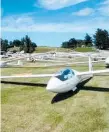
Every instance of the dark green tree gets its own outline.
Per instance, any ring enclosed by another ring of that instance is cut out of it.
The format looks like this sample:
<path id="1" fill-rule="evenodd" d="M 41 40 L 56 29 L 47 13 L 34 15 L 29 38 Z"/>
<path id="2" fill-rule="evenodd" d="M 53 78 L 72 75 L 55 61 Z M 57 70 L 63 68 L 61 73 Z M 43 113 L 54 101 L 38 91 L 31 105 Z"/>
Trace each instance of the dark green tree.
<path id="1" fill-rule="evenodd" d="M 5 39 L 6 40 L 0 39 L 1 43 L 1 51 L 7 51 L 8 47 L 9 47 L 8 42 L 8 41 L 9 40 Z"/>
<path id="2" fill-rule="evenodd" d="M 68 48 L 68 42 L 66 41 L 67 42 L 63 42 L 61 46 L 63 48 Z"/>
<path id="3" fill-rule="evenodd" d="M 21 43 L 21 41 L 17 39 L 13 41 L 13 45 L 17 47 L 20 47 Z"/>
<path id="4" fill-rule="evenodd" d="M 30 38 L 29 38 L 27 34 L 24 39 L 24 48 L 25 46 L 24 51 L 27 53 L 31 53 L 32 42 Z"/>
<path id="5" fill-rule="evenodd" d="M 27 34 L 25 37 L 21 39 L 21 43 L 20 50 L 24 50 L 25 53 L 32 53 L 35 49 L 37 46 L 34 42 L 32 42 L 30 38 L 29 38 Z"/>
<path id="6" fill-rule="evenodd" d="M 33 51 L 35 51 L 35 47 L 36 49 L 37 47 L 36 43 L 32 42 Z"/>
<path id="7" fill-rule="evenodd" d="M 25 40 L 23 37 L 21 40 L 20 51 L 24 50 L 24 46 Z"/>
<path id="8" fill-rule="evenodd" d="M 104 40 L 103 49 L 108 49 L 109 47 L 109 34 L 107 30 L 104 30 Z"/>
<path id="9" fill-rule="evenodd" d="M 77 39 L 77 47 L 81 47 L 82 45 L 86 45 L 85 44 L 84 40 L 80 39 Z"/>
<path id="10" fill-rule="evenodd" d="M 85 46 L 92 46 L 92 40 L 91 36 L 88 35 L 90 34 L 86 34 L 84 42 L 85 42 Z"/>
<path id="11" fill-rule="evenodd" d="M 108 49 L 109 47 L 109 35 L 108 31 L 100 29 L 97 29 L 97 30 L 94 36 L 93 36 L 94 38 L 94 42 L 97 48 L 102 49 Z"/>
<path id="12" fill-rule="evenodd" d="M 14 41 L 10 41 L 9 44 L 9 48 L 14 47 L 13 42 Z"/>
<path id="13" fill-rule="evenodd" d="M 68 47 L 71 48 L 76 48 L 77 46 L 77 40 L 75 38 L 71 38 L 68 43 Z"/>

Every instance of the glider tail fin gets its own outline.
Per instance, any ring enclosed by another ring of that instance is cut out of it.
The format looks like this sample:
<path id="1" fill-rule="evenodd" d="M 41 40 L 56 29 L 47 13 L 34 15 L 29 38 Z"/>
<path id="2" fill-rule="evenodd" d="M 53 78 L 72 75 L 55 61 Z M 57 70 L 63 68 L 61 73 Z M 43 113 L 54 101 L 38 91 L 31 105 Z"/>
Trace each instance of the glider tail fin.
<path id="1" fill-rule="evenodd" d="M 18 61 L 17 65 L 21 65 L 24 64 L 20 61 L 22 60 L 18 60 Z"/>
<path id="2" fill-rule="evenodd" d="M 89 56 L 89 70 L 90 72 L 93 71 L 92 63 L 91 58 L 91 56 Z"/>

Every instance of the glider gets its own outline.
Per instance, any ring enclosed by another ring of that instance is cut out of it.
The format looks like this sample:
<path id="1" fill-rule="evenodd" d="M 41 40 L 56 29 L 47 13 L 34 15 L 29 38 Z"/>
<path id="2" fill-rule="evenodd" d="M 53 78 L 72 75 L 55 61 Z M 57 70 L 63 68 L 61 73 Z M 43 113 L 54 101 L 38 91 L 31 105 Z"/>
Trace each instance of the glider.
<path id="1" fill-rule="evenodd" d="M 6 76 L 1 76 L 1 79 L 12 78 L 36 78 L 51 77 L 49 81 L 48 82 L 46 89 L 47 90 L 51 92 L 59 93 L 63 93 L 67 92 L 71 90 L 75 91 L 77 89 L 78 85 L 83 85 L 88 82 L 92 77 L 93 79 L 93 76 L 97 74 L 97 75 L 103 73 L 109 73 L 109 69 L 103 70 L 97 70 L 93 71 L 92 67 L 92 63 L 90 55 L 89 58 L 89 70 L 85 72 L 80 72 L 72 69 L 66 68 L 62 70 L 55 74 L 44 74 L 28 75 L 22 75 Z"/>

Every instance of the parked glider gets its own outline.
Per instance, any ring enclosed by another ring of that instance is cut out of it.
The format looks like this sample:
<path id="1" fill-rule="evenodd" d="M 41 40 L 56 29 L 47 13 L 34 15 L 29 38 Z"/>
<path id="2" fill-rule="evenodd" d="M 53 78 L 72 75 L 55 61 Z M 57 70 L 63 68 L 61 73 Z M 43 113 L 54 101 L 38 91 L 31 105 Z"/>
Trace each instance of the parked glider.
<path id="1" fill-rule="evenodd" d="M 51 77 L 49 81 L 48 82 L 46 89 L 49 91 L 57 93 L 63 93 L 67 92 L 71 90 L 75 91 L 77 89 L 78 85 L 83 85 L 89 81 L 95 74 L 108 73 L 109 73 L 109 69 L 103 70 L 99 70 L 93 71 L 92 66 L 91 57 L 89 57 L 89 71 L 83 72 L 79 72 L 75 70 L 66 68 L 67 69 L 62 70 L 59 72 L 55 74 L 44 74 L 28 75 L 24 75 L 20 76 L 22 75 L 6 76 L 1 76 L 2 79 L 9 78 L 37 78 L 41 77 L 39 78 L 46 77 Z"/>
<path id="2" fill-rule="evenodd" d="M 15 59 L 4 61 L 0 61 L 0 68 L 11 66 L 22 66 L 22 64 L 20 60 L 21 59 L 25 59 L 23 58 L 15 58 Z M 15 60 L 18 60 L 18 63 L 16 64 L 12 64 L 11 62 L 17 61 Z"/>
<path id="3" fill-rule="evenodd" d="M 108 67 L 109 65 L 109 57 L 107 57 L 105 61 L 105 63 Z"/>

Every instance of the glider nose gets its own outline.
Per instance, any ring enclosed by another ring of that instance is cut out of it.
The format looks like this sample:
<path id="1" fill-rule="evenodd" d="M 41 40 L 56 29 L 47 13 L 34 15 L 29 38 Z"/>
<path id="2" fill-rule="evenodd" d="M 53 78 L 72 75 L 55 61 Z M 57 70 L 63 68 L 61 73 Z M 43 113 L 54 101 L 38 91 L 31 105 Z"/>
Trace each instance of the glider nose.
<path id="1" fill-rule="evenodd" d="M 51 78 L 48 83 L 46 89 L 48 91 L 54 92 L 53 91 L 55 84 L 55 79 L 53 78 Z"/>
<path id="2" fill-rule="evenodd" d="M 49 85 L 47 85 L 46 90 L 48 91 L 52 91 L 52 87 Z"/>
<path id="3" fill-rule="evenodd" d="M 52 77 L 49 81 L 47 85 L 46 90 L 48 91 L 57 93 L 57 89 L 59 88 L 60 82 L 56 77 Z"/>

